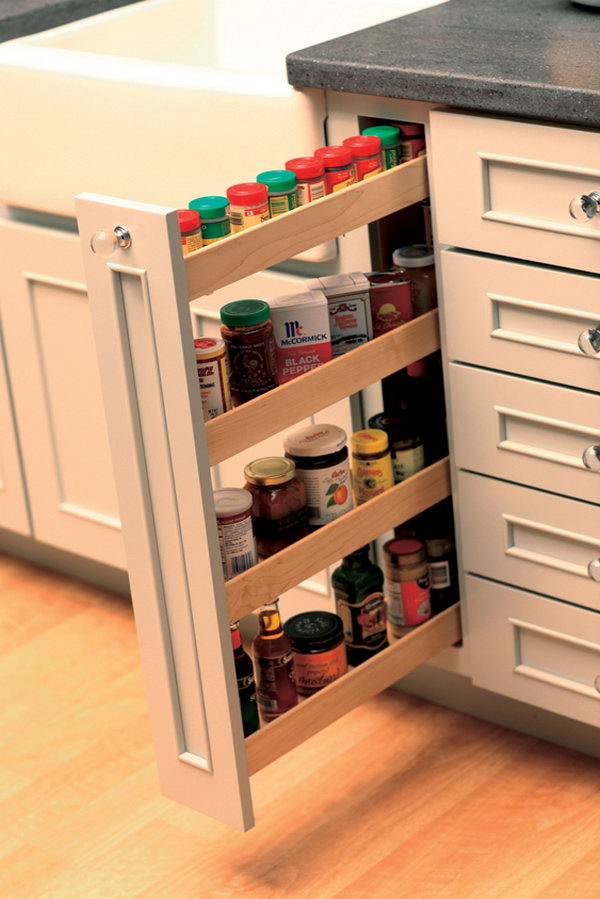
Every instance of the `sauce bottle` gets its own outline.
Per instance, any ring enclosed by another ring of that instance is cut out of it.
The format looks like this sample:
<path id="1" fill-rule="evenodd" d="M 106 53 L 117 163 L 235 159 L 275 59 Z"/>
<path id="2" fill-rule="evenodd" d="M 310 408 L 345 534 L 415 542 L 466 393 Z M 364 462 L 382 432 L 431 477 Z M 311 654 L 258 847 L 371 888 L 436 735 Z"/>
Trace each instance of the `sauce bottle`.
<path id="1" fill-rule="evenodd" d="M 242 718 L 244 737 L 248 736 L 260 728 L 259 721 L 254 673 L 251 659 L 243 649 L 241 635 L 238 621 L 230 625 L 238 691 Z"/>
<path id="2" fill-rule="evenodd" d="M 344 557 L 341 565 L 332 573 L 332 584 L 335 596 L 337 613 L 343 622 L 348 663 L 357 666 L 388 646 L 386 627 L 386 610 L 383 589 L 384 576 L 380 568 L 369 560 L 369 549 L 367 545 Z"/>
<path id="3" fill-rule="evenodd" d="M 277 600 L 258 609 L 259 632 L 254 641 L 254 654 L 257 679 L 257 700 L 261 719 L 267 723 L 279 717 L 287 711 L 297 705 L 297 695 L 292 673 L 292 653 L 290 641 L 284 634 Z"/>
<path id="4" fill-rule="evenodd" d="M 276 362 L 273 329 L 269 305 L 261 300 L 245 299 L 225 304 L 220 310 L 221 323 L 221 335 L 225 344 L 229 370 L 231 399 L 233 406 L 238 406 L 276 387 Z"/>

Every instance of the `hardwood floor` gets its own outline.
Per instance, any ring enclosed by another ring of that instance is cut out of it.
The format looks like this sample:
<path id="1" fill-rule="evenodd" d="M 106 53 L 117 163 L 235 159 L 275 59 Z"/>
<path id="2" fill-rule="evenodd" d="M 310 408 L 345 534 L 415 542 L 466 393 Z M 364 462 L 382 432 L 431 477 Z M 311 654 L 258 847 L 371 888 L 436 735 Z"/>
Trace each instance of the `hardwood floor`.
<path id="1" fill-rule="evenodd" d="M 132 615 L 127 600 L 0 555 L 0 692 L 3 724 L 0 740 L 0 896 L 4 899 L 206 899 L 242 896 L 250 899 L 400 897 L 589 899 L 600 896 L 600 774 L 598 761 L 392 691 L 353 712 L 252 778 L 258 826 L 241 835 L 159 796 Z"/>

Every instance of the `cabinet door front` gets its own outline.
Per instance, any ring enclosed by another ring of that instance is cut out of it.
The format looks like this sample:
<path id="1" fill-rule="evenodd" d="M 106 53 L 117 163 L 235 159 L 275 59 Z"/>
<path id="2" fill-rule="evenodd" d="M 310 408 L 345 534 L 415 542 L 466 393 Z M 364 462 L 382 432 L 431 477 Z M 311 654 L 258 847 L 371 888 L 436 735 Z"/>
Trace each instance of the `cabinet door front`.
<path id="1" fill-rule="evenodd" d="M 27 506 L 27 501 L 14 418 L 14 413 L 11 394 L 1 327 L 0 328 L 0 527 L 28 535 L 32 534 Z"/>
<path id="2" fill-rule="evenodd" d="M 33 536 L 44 543 L 121 568 L 126 568 L 118 504 L 103 407 L 95 349 L 78 239 L 75 234 L 4 221 L 0 229 L 2 283 L 5 288 L 0 298 L 0 308 L 33 525 Z"/>

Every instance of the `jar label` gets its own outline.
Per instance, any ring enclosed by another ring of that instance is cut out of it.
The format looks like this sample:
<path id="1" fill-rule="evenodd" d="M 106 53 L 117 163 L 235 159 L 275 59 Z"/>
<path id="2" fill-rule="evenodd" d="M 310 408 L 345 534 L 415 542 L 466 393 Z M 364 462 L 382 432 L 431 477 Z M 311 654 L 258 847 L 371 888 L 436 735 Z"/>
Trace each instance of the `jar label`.
<path id="1" fill-rule="evenodd" d="M 413 316 L 411 286 L 409 280 L 388 285 L 371 285 L 370 293 L 373 328 L 373 336 L 376 337 L 396 328 L 410 320 Z"/>
<path id="2" fill-rule="evenodd" d="M 394 485 L 394 479 L 390 454 L 387 454 L 379 458 L 371 460 L 353 460 L 352 471 L 352 484 L 354 496 L 358 505 L 369 499 L 382 493 Z"/>
<path id="3" fill-rule="evenodd" d="M 318 181 L 299 183 L 297 186 L 297 200 L 298 206 L 301 206 L 325 196 L 326 191 L 325 182 L 324 180 L 318 180 Z"/>
<path id="4" fill-rule="evenodd" d="M 437 561 L 428 563 L 430 582 L 431 589 L 438 590 L 447 588 L 451 586 L 450 565 L 448 561 Z"/>
<path id="5" fill-rule="evenodd" d="M 228 337 L 226 342 L 228 358 L 230 367 L 230 385 L 233 392 L 246 399 L 259 395 L 276 386 L 275 372 L 276 368 L 274 348 L 274 343 L 268 339 L 261 340 L 254 343 L 246 343 L 234 337 Z"/>
<path id="6" fill-rule="evenodd" d="M 347 672 L 347 661 L 344 643 L 340 643 L 336 648 L 325 652 L 304 654 L 293 651 L 294 680 L 299 694 L 311 693 L 324 687 Z"/>
<path id="7" fill-rule="evenodd" d="M 385 582 L 386 598 L 388 605 L 388 617 L 393 634 L 395 628 L 416 626 L 431 618 L 429 576 L 427 574 L 414 580 L 399 582 L 386 578 Z"/>
<path id="8" fill-rule="evenodd" d="M 297 207 L 297 199 L 296 192 L 294 191 L 281 196 L 269 196 L 269 207 L 270 217 L 272 218 L 294 209 Z"/>
<path id="9" fill-rule="evenodd" d="M 217 526 L 223 572 L 225 581 L 255 565 L 258 561 L 252 525 L 252 519 L 250 513 L 244 513 L 224 519 L 217 519 Z"/>
<path id="10" fill-rule="evenodd" d="M 183 254 L 186 255 L 199 249 L 203 246 L 203 240 L 201 230 L 196 233 L 192 233 L 184 235 L 181 235 Z"/>
<path id="11" fill-rule="evenodd" d="M 281 714 L 297 704 L 296 690 L 294 684 L 292 673 L 292 653 L 288 652 L 279 657 L 273 658 L 256 657 L 256 662 L 258 667 L 257 702 L 262 715 L 267 718 Z"/>
<path id="12" fill-rule="evenodd" d="M 306 489 L 308 513 L 308 523 L 312 526 L 322 526 L 334 520 L 352 508 L 352 497 L 350 487 L 350 472 L 347 462 L 343 461 L 334 466 L 326 468 L 312 470 L 297 468 L 296 472 L 297 476 L 303 483 Z"/>
<path id="13" fill-rule="evenodd" d="M 308 524 L 308 509 L 304 506 L 288 514 L 277 519 L 272 519 L 264 517 L 258 517 L 254 518 L 254 531 L 257 538 L 264 541 L 282 541 L 294 536 L 298 532 L 305 529 Z"/>
<path id="14" fill-rule="evenodd" d="M 328 304 L 332 351 L 334 357 L 341 355 L 349 350 L 370 340 L 374 336 L 372 332 L 369 291 L 365 290 L 348 296 L 328 300 Z"/>
<path id="15" fill-rule="evenodd" d="M 382 158 L 384 170 L 390 169 L 400 164 L 401 160 L 401 149 L 400 145 L 395 147 L 386 147 L 382 149 Z"/>
<path id="16" fill-rule="evenodd" d="M 264 202 L 266 203 L 251 207 L 238 207 L 230 205 L 229 210 L 229 216 L 232 233 L 236 233 L 245 229 L 261 223 L 269 219 L 269 211 L 268 202 Z"/>
<path id="17" fill-rule="evenodd" d="M 392 450 L 392 462 L 395 482 L 399 483 L 424 468 L 424 448 L 422 444 L 407 450 Z"/>
<path id="18" fill-rule="evenodd" d="M 373 176 L 382 172 L 381 156 L 378 156 L 371 158 L 355 160 L 355 166 L 357 177 L 357 181 L 361 181 Z"/>
<path id="19" fill-rule="evenodd" d="M 329 329 L 329 320 L 326 301 L 317 303 L 311 298 L 310 302 L 299 300 L 294 305 L 278 306 L 275 302 L 271 308 L 275 346 L 278 384 L 282 384 L 332 359 L 332 352 Z"/>
<path id="20" fill-rule="evenodd" d="M 383 593 L 379 590 L 371 593 L 361 601 L 354 603 L 347 603 L 348 595 L 335 586 L 335 593 L 337 613 L 343 621 L 345 644 L 350 648 L 376 650 L 386 642 L 386 610 Z"/>
<path id="21" fill-rule="evenodd" d="M 416 158 L 425 154 L 426 146 L 424 136 L 418 136 L 420 137 L 408 138 L 403 138 L 401 145 L 401 161 L 406 162 Z"/>
<path id="22" fill-rule="evenodd" d="M 350 186 L 356 182 L 354 168 L 352 165 L 350 168 L 337 170 L 338 171 L 325 171 L 325 180 L 327 193 L 332 193 Z"/>
<path id="23" fill-rule="evenodd" d="M 223 352 L 219 357 L 211 359 L 202 358 L 197 360 L 197 371 L 202 402 L 204 421 L 214 418 L 231 408 L 229 384 L 226 368 L 225 354 Z"/>

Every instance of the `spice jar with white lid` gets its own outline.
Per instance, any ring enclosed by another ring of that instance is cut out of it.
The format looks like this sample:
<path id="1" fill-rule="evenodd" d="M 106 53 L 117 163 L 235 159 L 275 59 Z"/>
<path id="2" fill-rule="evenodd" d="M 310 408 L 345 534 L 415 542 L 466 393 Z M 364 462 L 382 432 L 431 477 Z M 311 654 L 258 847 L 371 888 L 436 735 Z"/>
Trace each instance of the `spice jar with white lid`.
<path id="1" fill-rule="evenodd" d="M 436 307 L 437 301 L 434 250 L 432 246 L 421 244 L 416 244 L 407 246 L 394 250 L 392 255 L 393 267 L 397 271 L 406 273 L 411 283 L 411 296 L 415 315 L 419 315 Z"/>
<path id="2" fill-rule="evenodd" d="M 266 558 L 297 541 L 309 533 L 306 491 L 303 483 L 297 476 L 295 463 L 291 459 L 282 457 L 263 457 L 247 464 L 244 469 L 246 484 L 244 489 L 252 494 L 252 516 L 258 554 L 261 559 Z"/>
<path id="3" fill-rule="evenodd" d="M 309 526 L 318 527 L 333 521 L 352 508 L 352 500 L 347 443 L 347 435 L 343 429 L 335 425 L 316 423 L 296 430 L 286 435 L 284 442 L 286 456 L 292 459 L 296 466 L 296 473 L 306 488 Z"/>

